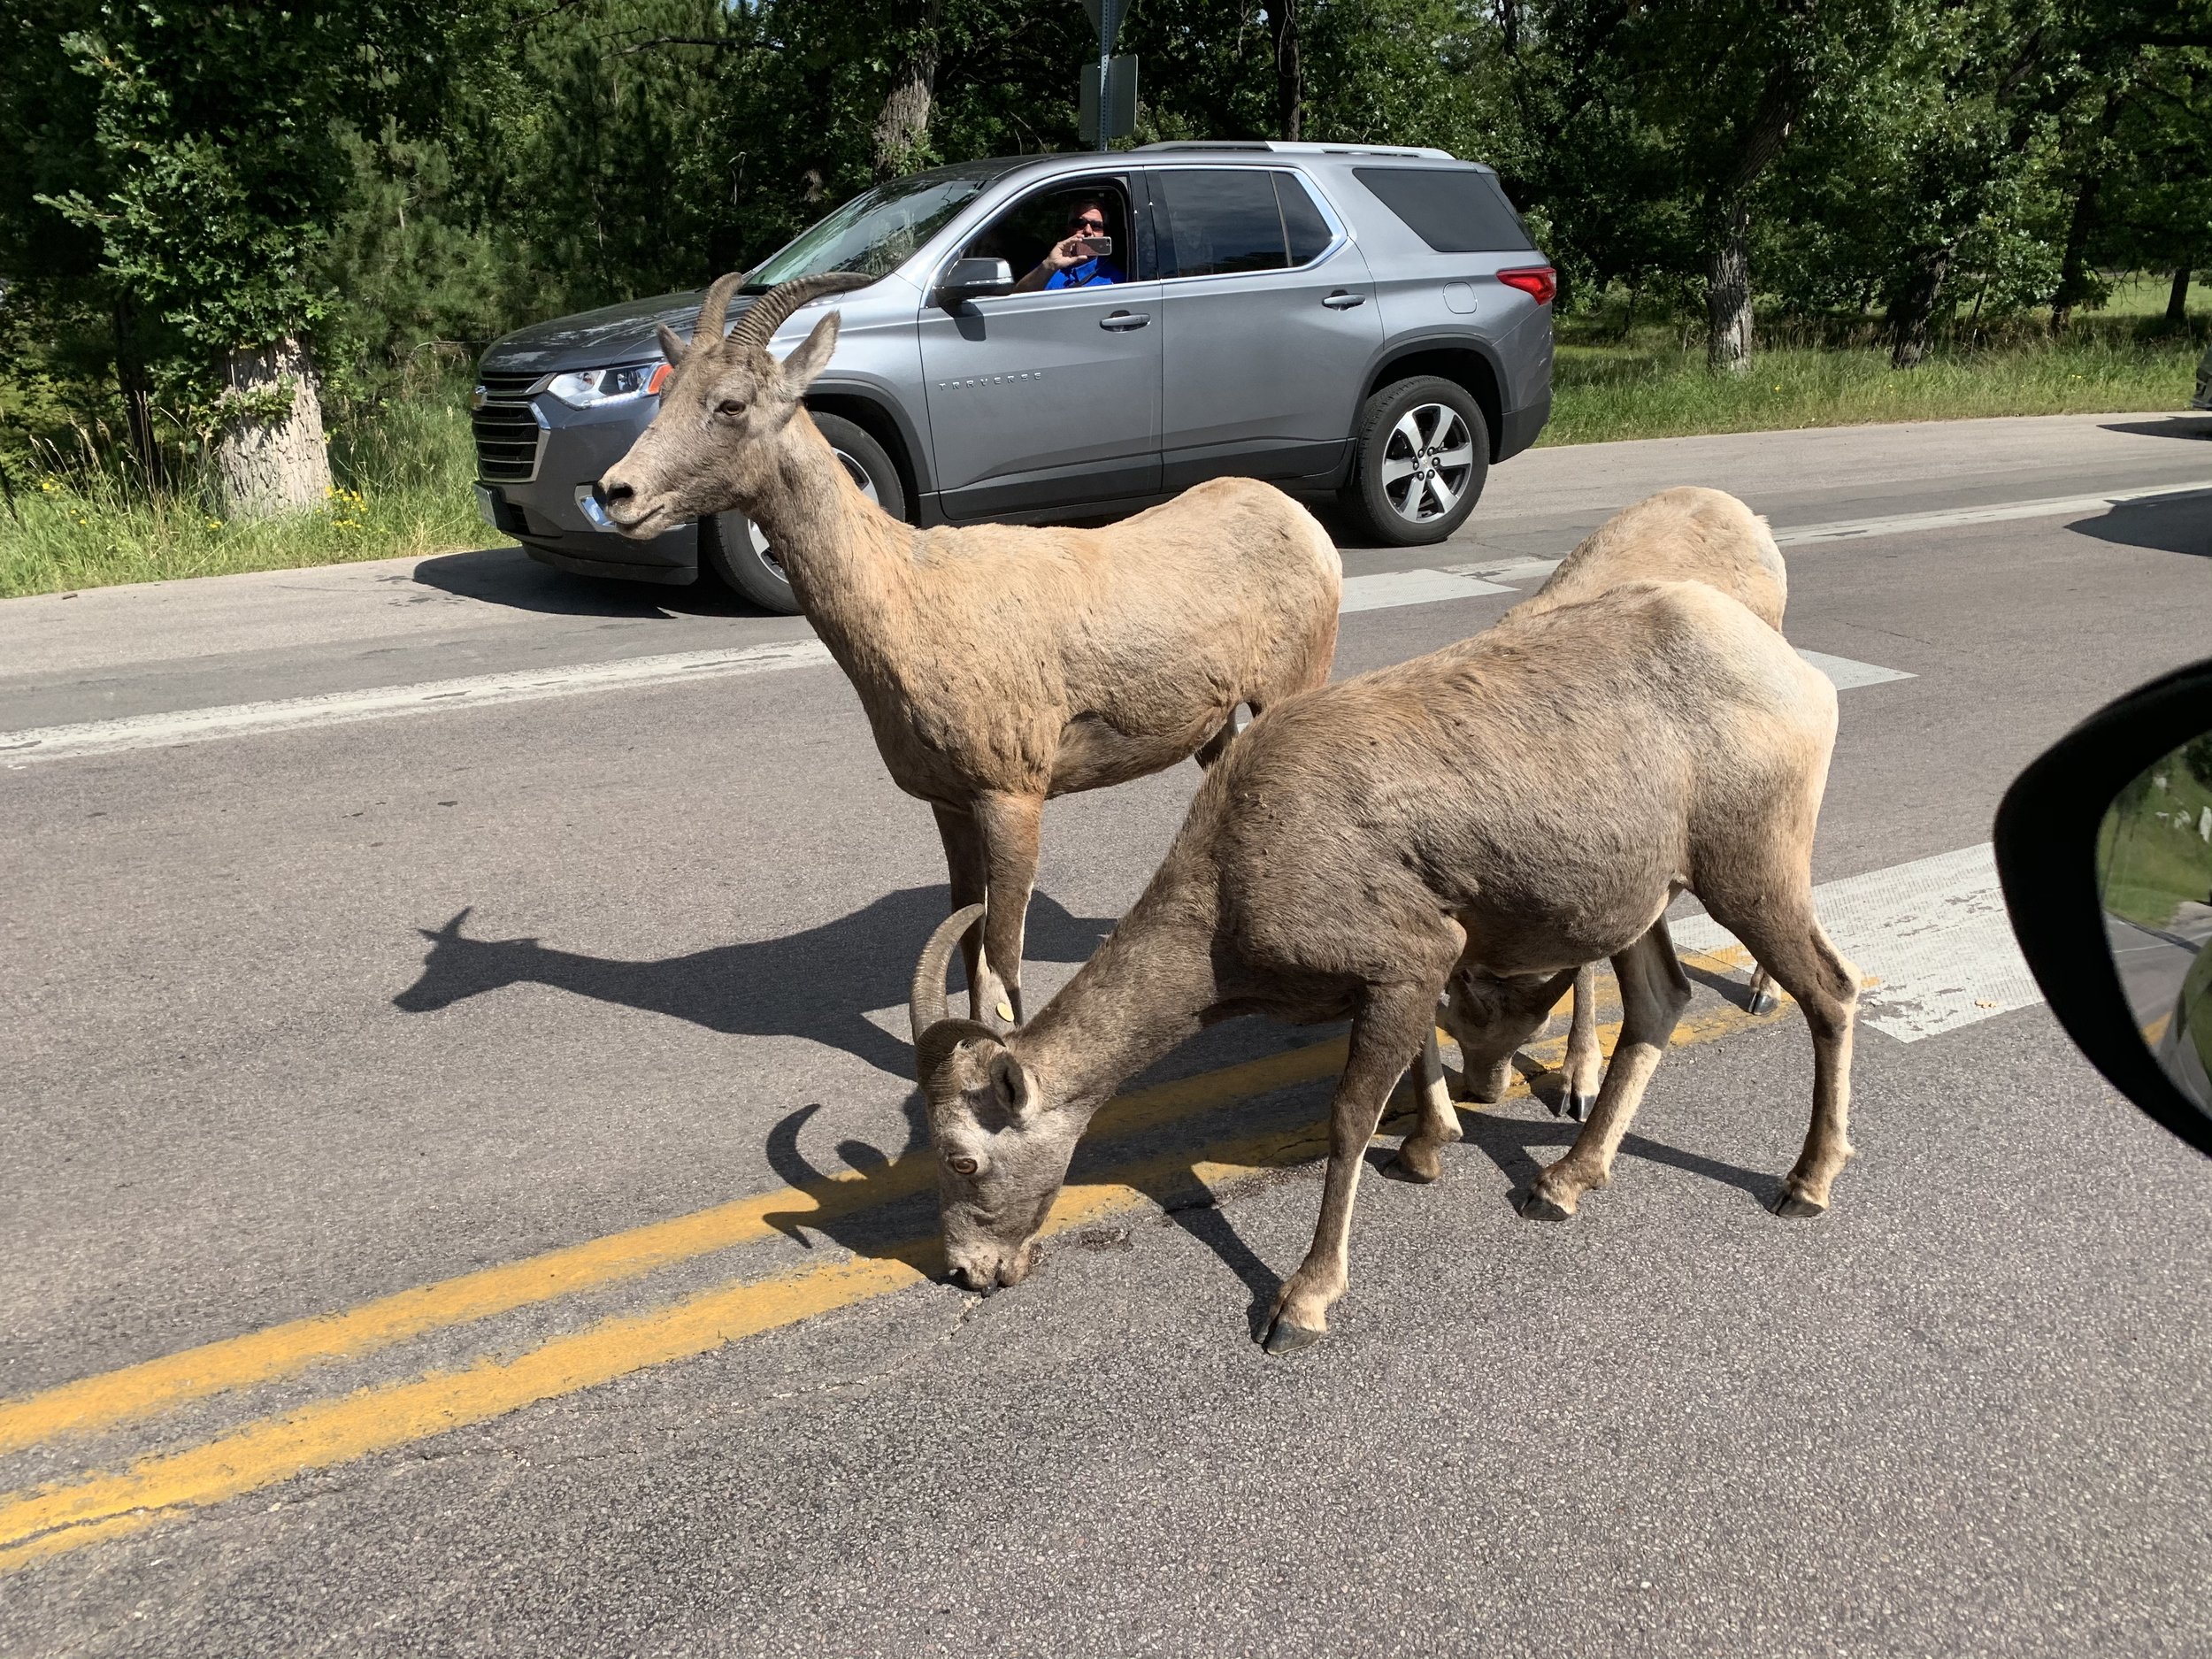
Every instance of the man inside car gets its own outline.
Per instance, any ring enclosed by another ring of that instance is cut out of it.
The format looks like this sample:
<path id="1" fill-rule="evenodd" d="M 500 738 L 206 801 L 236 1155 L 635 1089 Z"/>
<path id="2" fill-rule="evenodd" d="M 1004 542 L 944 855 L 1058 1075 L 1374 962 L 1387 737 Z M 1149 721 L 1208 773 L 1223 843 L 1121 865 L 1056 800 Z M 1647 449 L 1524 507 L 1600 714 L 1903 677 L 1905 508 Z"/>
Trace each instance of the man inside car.
<path id="1" fill-rule="evenodd" d="M 1075 204 L 1066 226 L 1067 234 L 1048 250 L 1043 258 L 1015 285 L 1014 293 L 1118 283 L 1125 280 L 1121 269 L 1110 257 L 1113 249 L 1102 202 L 1087 198 Z"/>

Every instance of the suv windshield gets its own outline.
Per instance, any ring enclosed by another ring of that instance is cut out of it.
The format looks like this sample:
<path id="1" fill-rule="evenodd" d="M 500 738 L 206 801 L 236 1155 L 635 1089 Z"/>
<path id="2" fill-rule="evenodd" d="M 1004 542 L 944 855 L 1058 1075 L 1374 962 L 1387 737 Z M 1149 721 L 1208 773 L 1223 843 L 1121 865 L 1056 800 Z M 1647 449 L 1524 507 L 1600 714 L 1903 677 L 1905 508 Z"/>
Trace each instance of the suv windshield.
<path id="1" fill-rule="evenodd" d="M 936 173 L 898 180 L 867 191 L 825 218 L 749 273 L 743 292 L 756 293 L 797 278 L 836 270 L 881 277 L 895 268 L 991 180 L 987 177 Z"/>

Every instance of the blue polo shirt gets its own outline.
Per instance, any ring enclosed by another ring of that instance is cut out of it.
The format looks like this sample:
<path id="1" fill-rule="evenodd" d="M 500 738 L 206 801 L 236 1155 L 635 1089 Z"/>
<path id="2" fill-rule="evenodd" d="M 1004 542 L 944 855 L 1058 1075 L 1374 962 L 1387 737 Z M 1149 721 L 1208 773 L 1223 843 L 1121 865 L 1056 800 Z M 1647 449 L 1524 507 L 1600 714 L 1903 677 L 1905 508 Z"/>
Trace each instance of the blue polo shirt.
<path id="1" fill-rule="evenodd" d="M 1065 288 L 1119 283 L 1125 280 L 1122 272 L 1110 259 L 1102 257 L 1053 273 L 1045 286 L 1048 290 Z"/>

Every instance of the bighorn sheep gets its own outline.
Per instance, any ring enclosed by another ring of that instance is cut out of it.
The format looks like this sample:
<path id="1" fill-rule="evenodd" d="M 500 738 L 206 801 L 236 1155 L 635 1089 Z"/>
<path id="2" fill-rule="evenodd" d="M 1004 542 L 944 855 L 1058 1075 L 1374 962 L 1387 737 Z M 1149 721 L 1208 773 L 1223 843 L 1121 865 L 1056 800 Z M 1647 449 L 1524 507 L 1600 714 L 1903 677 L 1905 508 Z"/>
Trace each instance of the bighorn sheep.
<path id="1" fill-rule="evenodd" d="M 1678 487 L 1663 491 L 1618 511 L 1569 553 L 1538 593 L 1507 612 L 1503 621 L 1523 619 L 1585 600 L 1622 583 L 1639 580 L 1698 580 L 1728 594 L 1779 634 L 1787 597 L 1786 566 L 1765 520 L 1726 492 L 1699 487 Z M 1442 1018 L 1461 1048 L 1465 1097 L 1485 1103 L 1498 1101 L 1509 1081 L 1511 1056 L 1549 1013 L 1558 992 L 1536 1008 L 1543 984 L 1509 984 L 1471 969 L 1454 975 Z M 1562 1094 L 1551 1111 L 1580 1119 L 1595 1100 L 1603 1064 L 1596 1033 L 1596 964 L 1589 963 L 1575 974 Z M 1388 1172 L 1412 1180 L 1433 1179 L 1441 1169 L 1434 1148 L 1461 1137 L 1436 1056 L 1425 1053 L 1417 1075 L 1424 1124 L 1388 1166 Z M 1772 1005 L 1770 976 L 1755 965 L 1748 991 L 1754 1012 Z"/>
<path id="2" fill-rule="evenodd" d="M 1810 901 L 1810 850 L 1837 721 L 1834 687 L 1741 604 L 1700 582 L 1632 583 L 1494 626 L 1461 644 L 1295 698 L 1256 720 L 1205 778 L 1167 857 L 1132 910 L 1072 980 L 1025 1025 L 1004 1036 L 946 1014 L 943 970 L 972 909 L 941 924 L 920 956 L 910 1010 L 935 1151 L 948 1265 L 972 1289 L 1019 1282 L 1085 1125 L 1120 1080 L 1210 1022 L 1249 1012 L 1306 1022 L 1351 1017 L 1350 1055 L 1335 1092 L 1325 1198 L 1312 1248 L 1280 1294 L 1265 1343 L 1281 1352 L 1317 1340 L 1347 1283 L 1348 1224 L 1359 1168 L 1390 1091 L 1417 1051 L 1432 1057 L 1437 996 L 1461 965 L 1517 979 L 1555 975 L 1609 956 L 1623 989 L 1623 1030 L 1589 1122 L 1526 1196 L 1524 1215 L 1561 1219 L 1609 1175 L 1617 1148 L 1690 993 L 1661 918 L 1676 892 L 1692 890 L 1801 1003 L 1815 1041 L 1814 1106 L 1808 1137 L 1775 1208 L 1784 1217 L 1821 1213 L 1844 1160 L 1856 973 L 1823 934 Z"/>
<path id="3" fill-rule="evenodd" d="M 1233 736 L 1238 703 L 1257 711 L 1326 680 L 1334 654 L 1341 564 L 1327 533 L 1286 495 L 1253 480 L 1218 479 L 1105 529 L 1033 528 L 989 525 L 917 530 L 883 512 L 855 487 L 801 403 L 835 348 L 840 317 L 830 311 L 780 365 L 765 349 L 777 326 L 805 303 L 873 280 L 834 273 L 783 284 L 763 296 L 726 336 L 720 330 L 741 277 L 723 276 L 704 295 L 699 328 L 688 347 L 664 326 L 660 343 L 675 370 L 651 424 L 600 483 L 609 517 L 628 535 L 650 536 L 681 520 L 739 507 L 769 535 L 808 618 L 856 688 L 894 782 L 932 805 L 945 848 L 954 910 L 980 901 L 987 914 L 980 943 L 965 941 L 972 1014 L 1020 1020 L 1020 949 L 1047 798 L 1141 778 L 1194 755 L 1210 766 Z"/>

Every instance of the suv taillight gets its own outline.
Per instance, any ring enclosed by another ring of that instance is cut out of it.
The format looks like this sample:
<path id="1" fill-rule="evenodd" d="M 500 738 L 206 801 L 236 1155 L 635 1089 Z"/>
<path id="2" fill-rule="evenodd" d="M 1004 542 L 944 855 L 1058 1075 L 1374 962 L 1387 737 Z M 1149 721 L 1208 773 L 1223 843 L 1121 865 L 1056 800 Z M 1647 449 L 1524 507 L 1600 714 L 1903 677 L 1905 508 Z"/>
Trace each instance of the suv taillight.
<path id="1" fill-rule="evenodd" d="M 1555 267 L 1546 266 L 1503 271 L 1497 273 L 1497 280 L 1527 294 L 1540 305 L 1550 303 L 1557 292 L 1557 280 Z"/>

